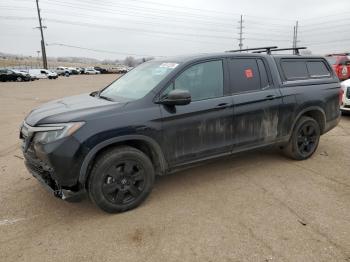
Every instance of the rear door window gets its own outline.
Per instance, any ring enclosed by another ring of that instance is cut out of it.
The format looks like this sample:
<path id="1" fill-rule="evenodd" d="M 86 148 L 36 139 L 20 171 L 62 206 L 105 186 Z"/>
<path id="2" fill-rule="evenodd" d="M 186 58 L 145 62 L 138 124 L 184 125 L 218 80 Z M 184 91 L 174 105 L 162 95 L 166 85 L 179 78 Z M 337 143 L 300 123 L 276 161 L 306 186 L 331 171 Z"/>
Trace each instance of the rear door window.
<path id="1" fill-rule="evenodd" d="M 261 89 L 261 83 L 258 65 L 256 58 L 238 58 L 236 59 L 231 59 L 229 62 L 230 79 L 232 90 L 233 88 L 233 93 L 238 93 L 255 91 Z M 265 81 L 266 83 L 266 78 Z"/>
<path id="2" fill-rule="evenodd" d="M 315 77 L 329 77 L 331 74 L 329 70 L 323 61 L 308 61 L 307 64 L 307 66 L 310 77 L 314 78 Z"/>

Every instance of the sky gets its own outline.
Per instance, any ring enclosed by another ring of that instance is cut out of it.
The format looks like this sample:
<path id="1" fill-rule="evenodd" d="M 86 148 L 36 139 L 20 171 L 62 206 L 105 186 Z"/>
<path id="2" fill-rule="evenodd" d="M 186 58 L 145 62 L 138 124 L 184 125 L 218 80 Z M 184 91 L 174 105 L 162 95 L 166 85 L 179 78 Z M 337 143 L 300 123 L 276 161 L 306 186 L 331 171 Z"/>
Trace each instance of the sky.
<path id="1" fill-rule="evenodd" d="M 43 24 L 47 27 L 44 31 L 48 57 L 70 56 L 103 59 L 122 59 L 129 55 L 136 57 L 157 57 L 199 53 L 207 53 L 238 49 L 239 25 L 240 15 L 243 15 L 243 47 L 270 46 L 291 47 L 293 37 L 293 28 L 298 20 L 299 25 L 298 36 L 298 46 L 307 46 L 315 54 L 350 51 L 350 36 L 349 32 L 350 22 L 350 0 L 331 1 L 327 0 L 269 0 L 253 1 L 219 0 L 211 1 L 189 0 L 166 1 L 162 0 L 106 0 L 102 1 L 90 0 L 39 0 Z M 36 56 L 40 48 L 40 36 L 35 0 L 0 0 L 0 52 Z"/>

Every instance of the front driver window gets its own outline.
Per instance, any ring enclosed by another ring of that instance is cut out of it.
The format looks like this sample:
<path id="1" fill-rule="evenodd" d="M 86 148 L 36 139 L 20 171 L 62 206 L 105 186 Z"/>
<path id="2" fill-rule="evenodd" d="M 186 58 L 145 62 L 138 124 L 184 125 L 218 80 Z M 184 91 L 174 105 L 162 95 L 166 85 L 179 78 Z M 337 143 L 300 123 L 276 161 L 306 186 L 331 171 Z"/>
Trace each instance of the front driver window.
<path id="1" fill-rule="evenodd" d="M 188 90 L 191 95 L 192 101 L 204 100 L 205 99 L 214 98 L 223 96 L 223 67 L 221 59 L 220 61 L 214 61 L 206 62 L 194 65 L 187 69 L 176 78 L 173 84 L 166 89 L 165 93 L 167 93 L 172 89 L 179 89 Z"/>

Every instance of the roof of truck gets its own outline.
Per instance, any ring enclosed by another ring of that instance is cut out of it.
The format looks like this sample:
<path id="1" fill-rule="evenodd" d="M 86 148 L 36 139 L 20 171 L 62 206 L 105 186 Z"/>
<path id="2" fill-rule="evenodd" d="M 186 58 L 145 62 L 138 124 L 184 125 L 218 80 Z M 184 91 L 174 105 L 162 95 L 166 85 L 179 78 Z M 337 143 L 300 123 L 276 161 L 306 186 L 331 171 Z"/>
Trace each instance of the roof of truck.
<path id="1" fill-rule="evenodd" d="M 156 59 L 159 61 L 169 61 L 182 63 L 191 61 L 196 60 L 209 59 L 213 59 L 219 57 L 263 57 L 270 56 L 278 58 L 322 58 L 322 56 L 308 55 L 303 55 L 281 54 L 272 54 L 254 53 L 240 52 L 242 53 L 234 52 L 235 53 L 227 52 L 218 52 L 220 53 L 201 54 L 183 55 L 181 56 L 167 57 Z"/>

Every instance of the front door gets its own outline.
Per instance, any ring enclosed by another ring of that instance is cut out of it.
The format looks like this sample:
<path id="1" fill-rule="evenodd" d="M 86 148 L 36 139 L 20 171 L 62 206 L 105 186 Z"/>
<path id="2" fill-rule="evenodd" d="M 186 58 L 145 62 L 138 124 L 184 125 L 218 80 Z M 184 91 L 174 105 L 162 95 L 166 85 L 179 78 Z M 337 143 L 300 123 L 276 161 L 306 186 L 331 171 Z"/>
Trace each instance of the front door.
<path id="1" fill-rule="evenodd" d="M 227 95 L 225 86 L 223 64 L 222 60 L 215 60 L 198 63 L 187 68 L 177 77 L 174 80 L 163 93 L 163 95 L 173 89 L 184 89 L 190 92 L 192 100 L 190 104 L 183 106 L 170 107 L 165 105 L 161 105 L 163 137 L 163 147 L 166 151 L 166 156 L 170 166 L 174 166 L 221 154 L 230 152 L 232 140 L 232 122 L 233 116 L 232 97 Z"/>

